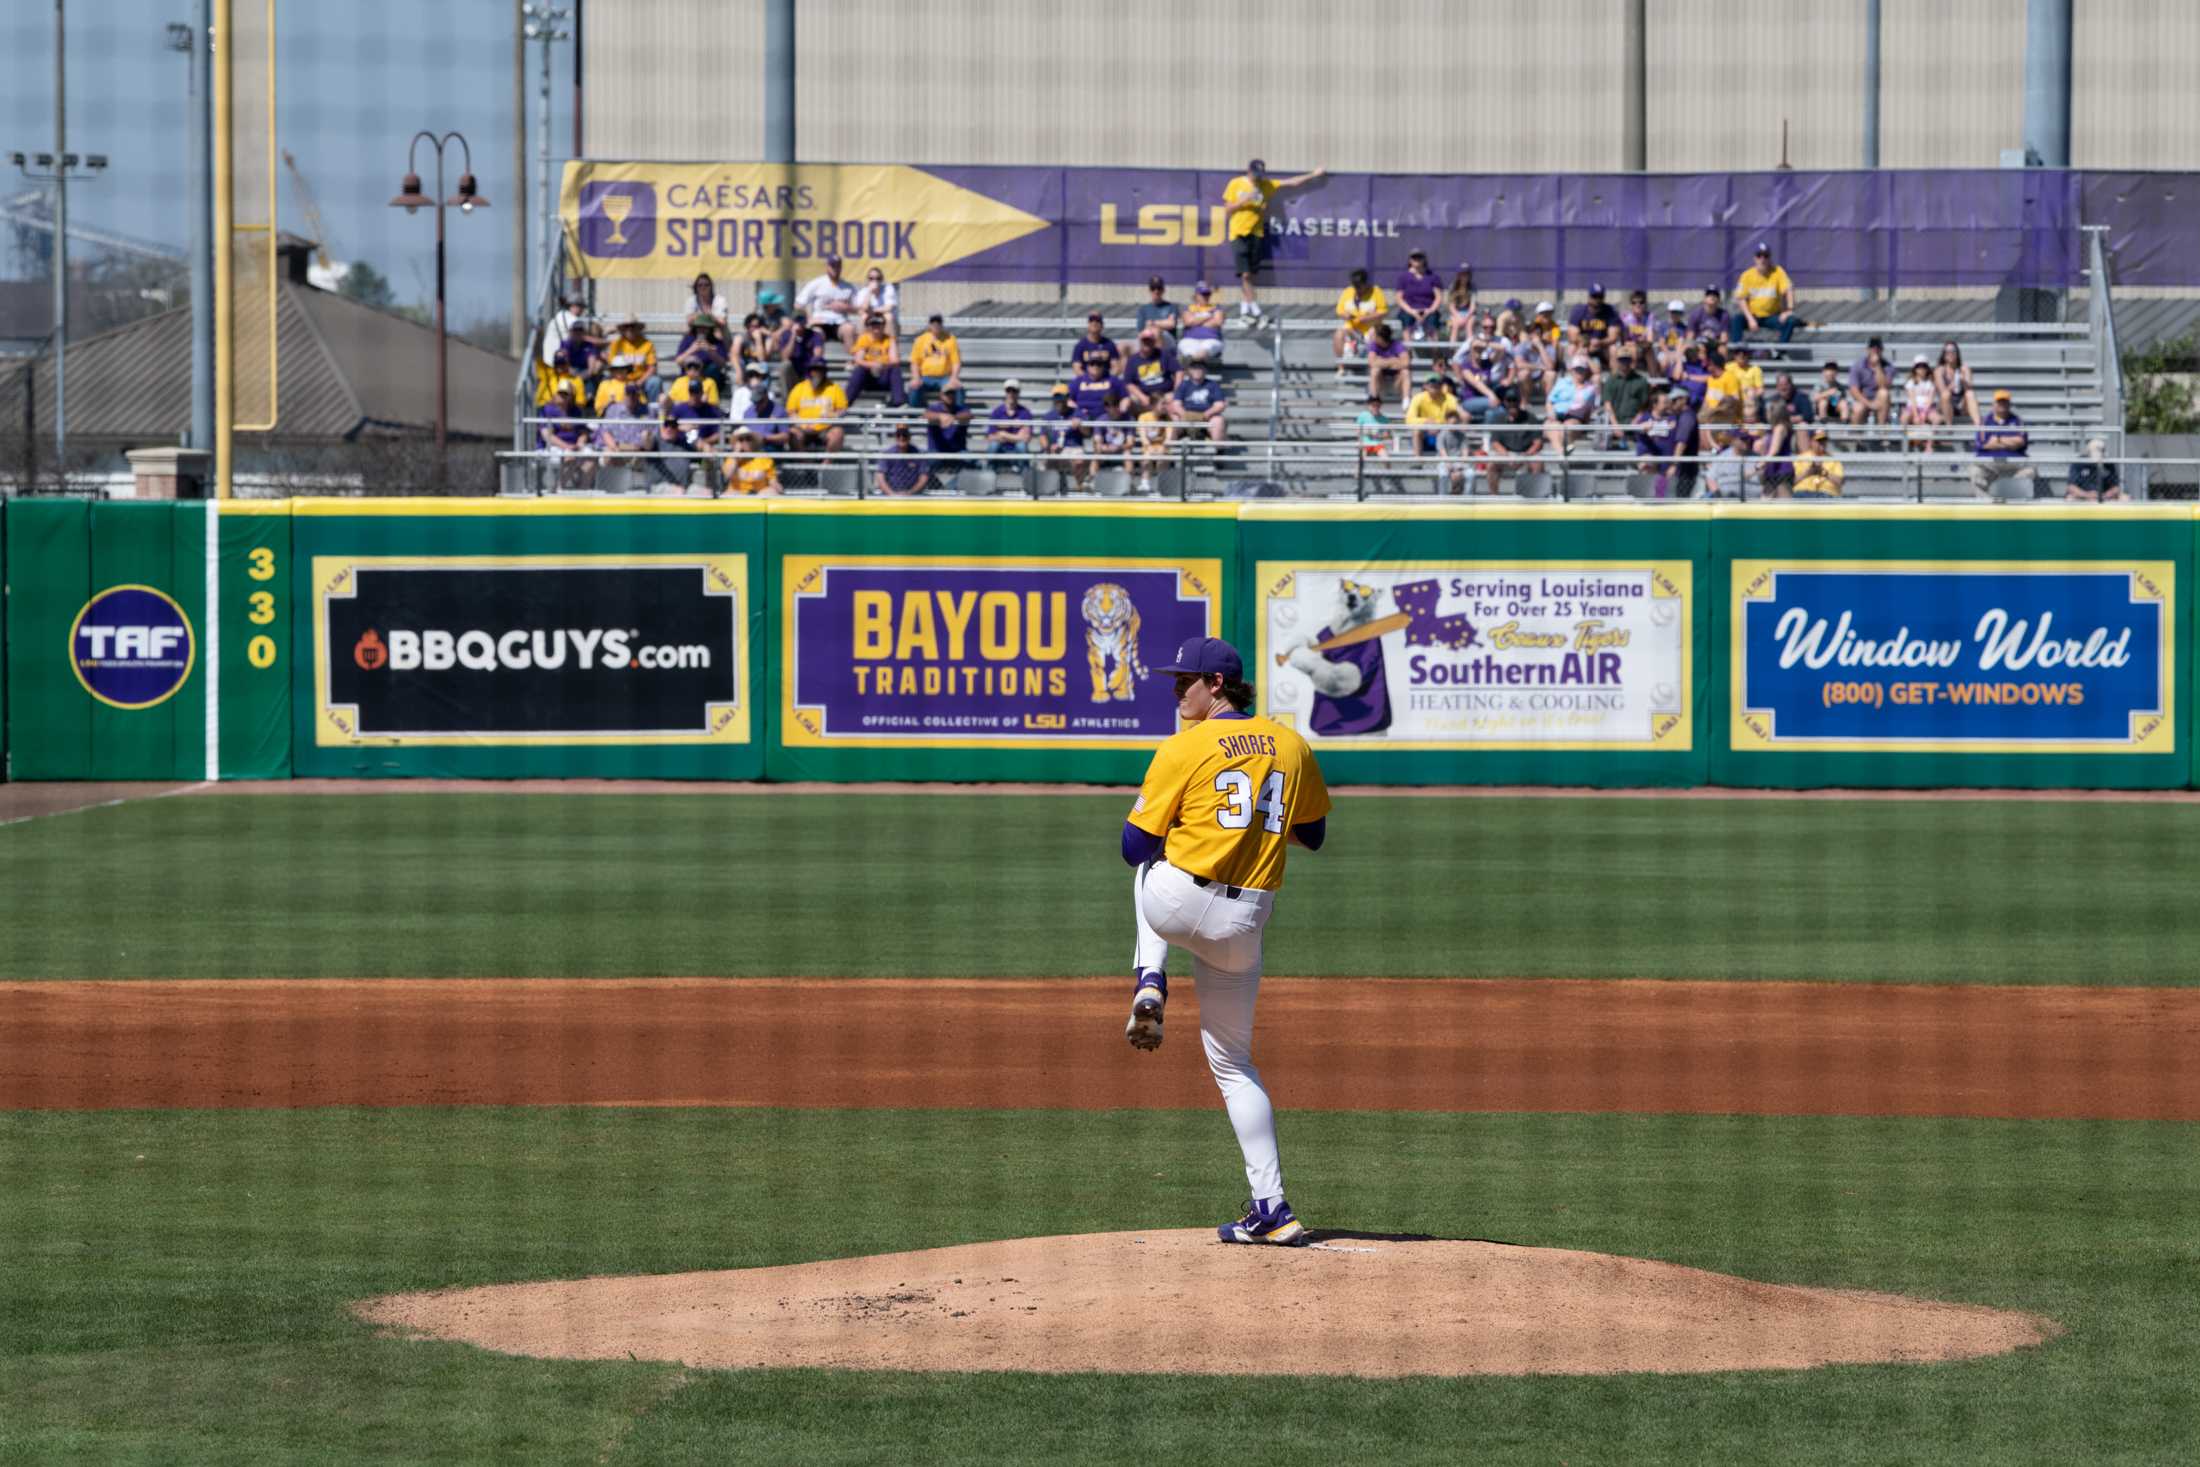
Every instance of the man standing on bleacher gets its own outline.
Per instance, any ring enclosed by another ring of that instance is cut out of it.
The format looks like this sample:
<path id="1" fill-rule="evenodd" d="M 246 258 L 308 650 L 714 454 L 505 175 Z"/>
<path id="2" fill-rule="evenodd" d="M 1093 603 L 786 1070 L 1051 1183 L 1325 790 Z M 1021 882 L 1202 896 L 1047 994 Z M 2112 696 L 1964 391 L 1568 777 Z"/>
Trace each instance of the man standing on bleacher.
<path id="1" fill-rule="evenodd" d="M 1301 187 L 1326 176 L 1321 168 L 1283 180 L 1269 177 L 1265 161 L 1256 158 L 1250 161 L 1246 173 L 1231 179 L 1224 189 L 1223 202 L 1227 212 L 1227 236 L 1231 243 L 1242 294 L 1239 317 L 1242 324 L 1257 324 L 1261 314 L 1255 291 L 1255 275 L 1269 262 L 1268 213 L 1273 196 L 1283 190 Z"/>

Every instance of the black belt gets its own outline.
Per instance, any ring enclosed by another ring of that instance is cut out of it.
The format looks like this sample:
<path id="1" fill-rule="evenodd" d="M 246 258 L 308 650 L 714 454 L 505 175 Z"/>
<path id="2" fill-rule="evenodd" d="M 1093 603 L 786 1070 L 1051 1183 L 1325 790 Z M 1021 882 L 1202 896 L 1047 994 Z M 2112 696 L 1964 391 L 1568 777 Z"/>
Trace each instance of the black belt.
<path id="1" fill-rule="evenodd" d="M 1245 888 L 1234 886 L 1224 885 L 1222 889 L 1223 894 L 1230 899 L 1237 899 L 1242 896 Z M 1205 878 L 1194 875 L 1189 877 L 1196 887 L 1204 889 L 1217 884 L 1210 878 Z"/>

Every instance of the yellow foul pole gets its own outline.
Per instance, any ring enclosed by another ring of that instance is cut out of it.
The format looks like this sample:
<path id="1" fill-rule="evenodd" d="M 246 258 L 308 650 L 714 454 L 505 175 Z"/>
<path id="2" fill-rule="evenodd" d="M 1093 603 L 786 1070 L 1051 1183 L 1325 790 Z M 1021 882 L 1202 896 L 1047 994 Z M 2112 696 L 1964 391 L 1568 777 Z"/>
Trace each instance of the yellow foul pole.
<path id="1" fill-rule="evenodd" d="M 214 474 L 217 497 L 230 498 L 233 481 L 233 425 L 235 414 L 234 356 L 234 271 L 233 238 L 234 184 L 232 163 L 231 0 L 213 0 L 212 90 L 213 94 L 213 171 L 214 363 Z"/>

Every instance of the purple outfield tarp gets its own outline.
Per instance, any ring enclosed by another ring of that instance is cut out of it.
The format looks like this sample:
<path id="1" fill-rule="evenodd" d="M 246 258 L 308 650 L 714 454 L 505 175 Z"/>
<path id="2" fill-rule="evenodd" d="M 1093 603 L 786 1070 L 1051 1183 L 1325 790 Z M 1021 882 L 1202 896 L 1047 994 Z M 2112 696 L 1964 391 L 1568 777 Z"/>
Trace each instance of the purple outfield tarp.
<path id="1" fill-rule="evenodd" d="M 1729 287 L 1759 241 L 1766 242 L 1802 288 L 2066 287 L 2084 280 L 2083 224 L 2106 224 L 2116 281 L 2125 285 L 2200 286 L 2200 174 L 2130 174 L 2010 169 L 1709 174 L 1509 175 L 1335 174 L 1279 197 L 1270 223 L 1273 263 L 1265 279 L 1280 286 L 1334 287 L 1359 266 L 1387 286 L 1414 247 L 1426 250 L 1439 275 L 1471 263 L 1479 291 L 1584 290 L 1589 284 Z M 923 171 L 1047 220 L 1049 227 L 929 272 L 937 280 L 1133 284 L 1159 273 L 1177 290 L 1196 277 L 1222 284 L 1234 274 L 1220 198 L 1230 173 L 1183 170 L 927 167 Z"/>

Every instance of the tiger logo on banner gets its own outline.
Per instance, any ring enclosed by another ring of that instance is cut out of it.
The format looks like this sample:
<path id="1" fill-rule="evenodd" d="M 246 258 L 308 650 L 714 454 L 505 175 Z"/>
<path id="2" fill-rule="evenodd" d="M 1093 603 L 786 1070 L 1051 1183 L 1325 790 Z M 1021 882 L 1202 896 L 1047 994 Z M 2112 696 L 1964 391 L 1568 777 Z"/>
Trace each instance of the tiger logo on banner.
<path id="1" fill-rule="evenodd" d="M 1148 671 L 1139 654 L 1138 638 L 1141 622 L 1137 608 L 1125 588 L 1114 582 L 1092 584 L 1085 594 L 1081 609 L 1086 628 L 1086 641 L 1093 702 L 1130 701 L 1136 696 L 1136 680 L 1145 677 Z"/>

